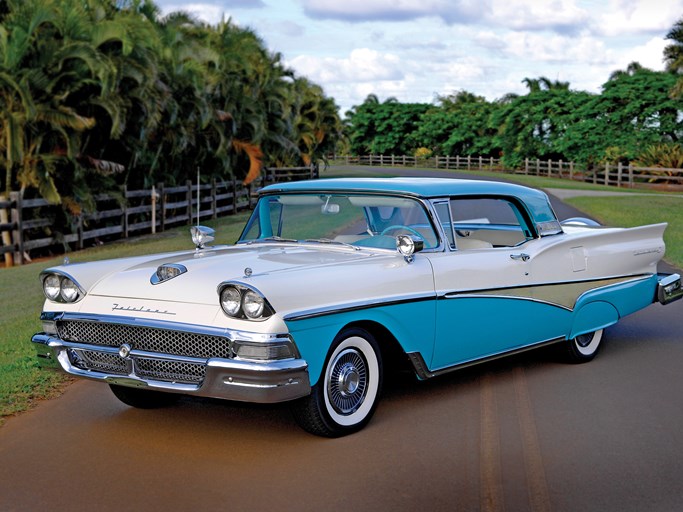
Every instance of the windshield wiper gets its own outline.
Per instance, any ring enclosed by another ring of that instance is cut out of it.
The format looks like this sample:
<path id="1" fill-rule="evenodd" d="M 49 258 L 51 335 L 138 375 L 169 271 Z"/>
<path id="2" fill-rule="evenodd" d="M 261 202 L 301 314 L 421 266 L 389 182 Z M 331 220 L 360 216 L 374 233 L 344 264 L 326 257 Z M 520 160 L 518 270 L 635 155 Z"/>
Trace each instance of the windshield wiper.
<path id="1" fill-rule="evenodd" d="M 336 240 L 325 238 L 321 238 L 317 239 L 307 239 L 303 242 L 315 243 L 330 244 L 341 245 L 345 247 L 353 248 L 355 250 L 361 250 L 360 248 L 351 244 L 344 242 Z"/>

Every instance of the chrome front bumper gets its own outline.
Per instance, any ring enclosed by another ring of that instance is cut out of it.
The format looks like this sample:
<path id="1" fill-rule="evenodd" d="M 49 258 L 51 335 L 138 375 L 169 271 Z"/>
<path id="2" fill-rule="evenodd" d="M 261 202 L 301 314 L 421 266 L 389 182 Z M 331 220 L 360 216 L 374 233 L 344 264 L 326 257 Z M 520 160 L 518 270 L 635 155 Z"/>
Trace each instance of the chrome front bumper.
<path id="1" fill-rule="evenodd" d="M 658 283 L 656 297 L 657 301 L 665 305 L 675 301 L 683 297 L 683 289 L 680 274 L 658 274 Z"/>
<path id="2" fill-rule="evenodd" d="M 172 382 L 139 377 L 136 373 L 136 365 L 147 359 L 165 359 L 171 362 L 187 362 L 188 358 L 177 357 L 165 354 L 155 354 L 133 351 L 127 356 L 129 371 L 127 375 L 114 374 L 90 369 L 79 368 L 73 364 L 72 359 L 82 349 L 116 357 L 120 354 L 118 349 L 109 347 L 96 347 L 66 341 L 56 336 L 44 333 L 37 333 L 32 338 L 38 357 L 56 361 L 63 370 L 72 375 L 105 382 L 111 384 L 199 396 L 258 403 L 273 403 L 291 400 L 310 394 L 310 384 L 306 361 L 302 359 L 289 359 L 273 361 L 254 362 L 237 359 L 227 359 L 211 358 L 200 362 L 205 365 L 205 372 L 201 382 L 195 383 Z M 201 360 L 194 360 L 195 365 Z"/>

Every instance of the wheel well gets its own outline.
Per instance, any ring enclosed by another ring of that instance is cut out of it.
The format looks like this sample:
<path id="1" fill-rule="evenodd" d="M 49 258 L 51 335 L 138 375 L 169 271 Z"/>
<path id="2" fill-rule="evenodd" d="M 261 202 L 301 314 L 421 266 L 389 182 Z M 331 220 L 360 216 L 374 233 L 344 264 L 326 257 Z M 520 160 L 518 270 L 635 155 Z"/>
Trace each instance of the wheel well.
<path id="1" fill-rule="evenodd" d="M 351 328 L 355 327 L 364 329 L 373 335 L 379 344 L 382 353 L 381 354 L 386 369 L 393 371 L 409 371 L 414 374 L 413 368 L 405 352 L 400 344 L 393 334 L 382 324 L 372 321 L 367 320 L 365 321 L 359 321 L 348 324 L 344 328 Z"/>

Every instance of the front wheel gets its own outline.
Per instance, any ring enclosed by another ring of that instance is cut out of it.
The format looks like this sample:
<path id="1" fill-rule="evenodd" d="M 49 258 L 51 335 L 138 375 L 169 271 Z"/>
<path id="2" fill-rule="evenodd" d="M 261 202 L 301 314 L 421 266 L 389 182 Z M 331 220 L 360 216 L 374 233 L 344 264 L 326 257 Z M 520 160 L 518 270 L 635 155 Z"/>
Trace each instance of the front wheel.
<path id="1" fill-rule="evenodd" d="M 366 330 L 354 328 L 342 331 L 333 342 L 322 374 L 308 396 L 299 400 L 293 404 L 292 411 L 297 423 L 305 430 L 313 434 L 326 437 L 338 437 L 356 432 L 367 424 L 375 411 L 381 393 L 383 368 L 380 349 L 374 337 Z"/>
<path id="2" fill-rule="evenodd" d="M 599 349 L 603 334 L 603 329 L 601 329 L 596 331 L 584 334 L 571 339 L 566 342 L 566 354 L 569 362 L 576 363 L 581 363 L 591 361 L 595 356 Z"/>

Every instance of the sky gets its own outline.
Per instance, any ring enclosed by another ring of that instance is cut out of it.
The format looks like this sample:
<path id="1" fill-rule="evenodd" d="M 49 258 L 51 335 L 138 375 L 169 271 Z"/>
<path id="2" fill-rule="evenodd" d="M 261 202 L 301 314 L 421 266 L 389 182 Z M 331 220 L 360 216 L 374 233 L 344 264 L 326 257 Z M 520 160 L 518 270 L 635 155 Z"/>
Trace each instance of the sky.
<path id="1" fill-rule="evenodd" d="M 381 102 L 392 96 L 401 102 L 434 103 L 437 98 L 465 90 L 493 101 L 509 93 L 525 94 L 527 90 L 523 79 L 544 77 L 570 83 L 571 89 L 598 93 L 613 71 L 625 69 L 632 61 L 654 70 L 663 70 L 663 49 L 669 42 L 664 38 L 676 21 L 683 17 L 683 0 L 196 0 L 185 2 L 178 0 L 155 0 L 164 13 L 183 10 L 210 24 L 229 18 L 235 24 L 255 30 L 270 51 L 280 53 L 286 66 L 323 87 L 326 96 L 334 98 L 342 115 L 353 106 L 361 104 L 369 94 L 375 94 Z"/>

